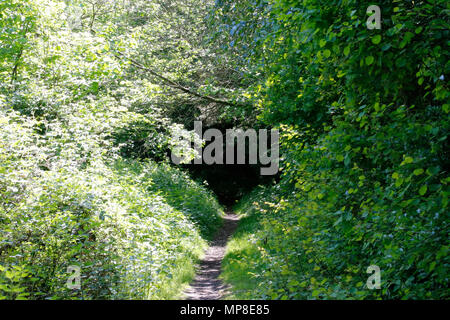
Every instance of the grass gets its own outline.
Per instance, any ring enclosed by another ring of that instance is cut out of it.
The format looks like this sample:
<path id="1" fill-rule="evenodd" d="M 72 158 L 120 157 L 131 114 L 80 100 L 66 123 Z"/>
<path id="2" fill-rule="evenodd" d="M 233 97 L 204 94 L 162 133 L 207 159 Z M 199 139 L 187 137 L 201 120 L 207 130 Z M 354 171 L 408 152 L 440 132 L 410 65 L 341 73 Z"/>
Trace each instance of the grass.
<path id="1" fill-rule="evenodd" d="M 251 215 L 242 215 L 237 230 L 228 243 L 226 253 L 222 263 L 222 270 L 221 279 L 232 287 L 230 295 L 227 296 L 226 299 L 251 299 L 250 293 L 254 291 L 258 284 L 256 277 L 261 271 L 261 263 L 256 263 L 260 258 L 260 253 L 257 246 L 252 240 L 252 235 L 257 231 L 259 224 L 258 215 L 255 214 Z"/>

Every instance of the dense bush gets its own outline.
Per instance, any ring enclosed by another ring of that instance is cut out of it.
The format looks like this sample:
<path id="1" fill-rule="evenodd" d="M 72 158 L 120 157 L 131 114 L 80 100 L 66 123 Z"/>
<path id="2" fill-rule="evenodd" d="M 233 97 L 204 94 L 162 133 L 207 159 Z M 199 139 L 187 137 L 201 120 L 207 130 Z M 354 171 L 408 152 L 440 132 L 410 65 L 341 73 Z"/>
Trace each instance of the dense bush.
<path id="1" fill-rule="evenodd" d="M 449 252 L 448 168 L 449 98 L 448 5 L 447 1 L 437 1 L 432 5 L 424 1 L 379 1 L 382 10 L 382 30 L 369 30 L 366 26 L 366 8 L 373 3 L 365 1 L 260 1 L 261 17 L 252 17 L 246 5 L 222 7 L 228 27 L 237 26 L 240 19 L 238 31 L 232 33 L 233 45 L 252 46 L 255 50 L 255 61 L 264 77 L 252 94 L 259 106 L 260 120 L 282 130 L 282 182 L 244 201 L 243 213 L 260 215 L 255 245 L 261 252 L 252 269 L 262 270 L 254 287 L 242 293 L 245 297 L 276 298 L 449 298 Z M 381 268 L 382 290 L 368 290 L 366 268 L 376 264 Z M 260 29 L 245 28 L 256 23 Z"/>
<path id="2" fill-rule="evenodd" d="M 220 225 L 221 208 L 212 193 L 190 179 L 189 175 L 167 165 L 167 153 L 173 124 L 163 116 L 156 99 L 158 87 L 130 68 L 129 61 L 120 61 L 110 47 L 116 42 L 129 49 L 137 44 L 131 36 L 119 41 L 121 34 L 106 21 L 88 23 L 82 14 L 72 16 L 72 11 L 83 10 L 82 2 L 46 1 L 28 1 L 23 4 L 10 0 L 0 3 L 0 176 L 0 299 L 155 299 L 176 297 L 194 274 L 194 265 L 212 234 Z M 73 274 L 66 269 L 72 265 L 81 267 L 81 290 L 68 289 L 66 283 Z M 99 12 L 113 12 L 114 17 L 106 15 L 101 19 L 112 20 L 123 17 L 124 10 L 110 11 L 99 2 L 93 8 Z M 72 19 L 85 19 L 75 26 Z"/>

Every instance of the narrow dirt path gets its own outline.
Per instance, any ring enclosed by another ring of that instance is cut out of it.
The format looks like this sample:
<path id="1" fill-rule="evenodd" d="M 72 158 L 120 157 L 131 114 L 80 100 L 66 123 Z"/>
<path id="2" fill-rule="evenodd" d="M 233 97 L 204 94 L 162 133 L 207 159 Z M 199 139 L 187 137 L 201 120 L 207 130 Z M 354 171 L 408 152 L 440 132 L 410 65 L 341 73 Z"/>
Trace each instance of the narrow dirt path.
<path id="1" fill-rule="evenodd" d="M 235 230 L 238 224 L 239 219 L 237 215 L 231 212 L 228 212 L 224 218 L 224 223 L 221 229 L 217 233 L 209 248 L 207 250 L 204 257 L 201 261 L 196 276 L 194 280 L 184 294 L 184 298 L 188 300 L 218 300 L 222 298 L 226 292 L 228 288 L 219 278 L 221 271 L 221 263 L 224 256 L 227 242 L 229 238 Z"/>

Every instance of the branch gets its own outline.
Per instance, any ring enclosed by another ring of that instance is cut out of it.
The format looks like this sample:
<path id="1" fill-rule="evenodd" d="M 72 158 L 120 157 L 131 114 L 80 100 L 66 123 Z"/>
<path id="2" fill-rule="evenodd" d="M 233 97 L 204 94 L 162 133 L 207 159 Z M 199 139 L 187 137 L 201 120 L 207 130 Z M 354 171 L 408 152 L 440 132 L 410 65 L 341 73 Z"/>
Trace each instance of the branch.
<path id="1" fill-rule="evenodd" d="M 142 70 L 147 72 L 156 77 L 161 79 L 173 88 L 180 90 L 186 93 L 208 101 L 224 105 L 233 106 L 237 106 L 239 105 L 230 101 L 219 99 L 209 96 L 200 94 L 190 89 L 185 87 L 170 79 L 141 64 L 137 61 L 131 58 L 127 57 L 123 54 L 118 52 L 114 55 L 119 58 L 123 57 L 130 61 L 132 65 Z"/>
<path id="2" fill-rule="evenodd" d="M 20 65 L 20 60 L 22 57 L 24 50 L 25 45 L 23 43 L 20 48 L 18 53 L 17 53 L 13 68 L 11 76 L 11 83 L 12 85 L 15 81 L 17 77 L 19 65 Z M 30 22 L 28 21 L 26 24 L 23 35 L 25 38 L 28 32 Z"/>

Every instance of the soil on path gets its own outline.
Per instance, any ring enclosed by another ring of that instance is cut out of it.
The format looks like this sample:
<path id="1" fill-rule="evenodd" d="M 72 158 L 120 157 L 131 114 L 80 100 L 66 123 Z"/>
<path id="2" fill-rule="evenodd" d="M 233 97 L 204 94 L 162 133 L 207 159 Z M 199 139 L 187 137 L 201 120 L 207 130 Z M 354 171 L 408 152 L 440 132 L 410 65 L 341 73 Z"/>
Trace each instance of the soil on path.
<path id="1" fill-rule="evenodd" d="M 224 218 L 224 222 L 222 228 L 217 233 L 209 248 L 207 250 L 204 257 L 201 261 L 198 268 L 196 277 L 184 294 L 184 298 L 188 300 L 219 300 L 226 294 L 228 287 L 219 278 L 221 271 L 221 263 L 225 253 L 226 245 L 230 236 L 233 234 L 238 224 L 239 219 L 237 215 L 229 211 Z"/>

